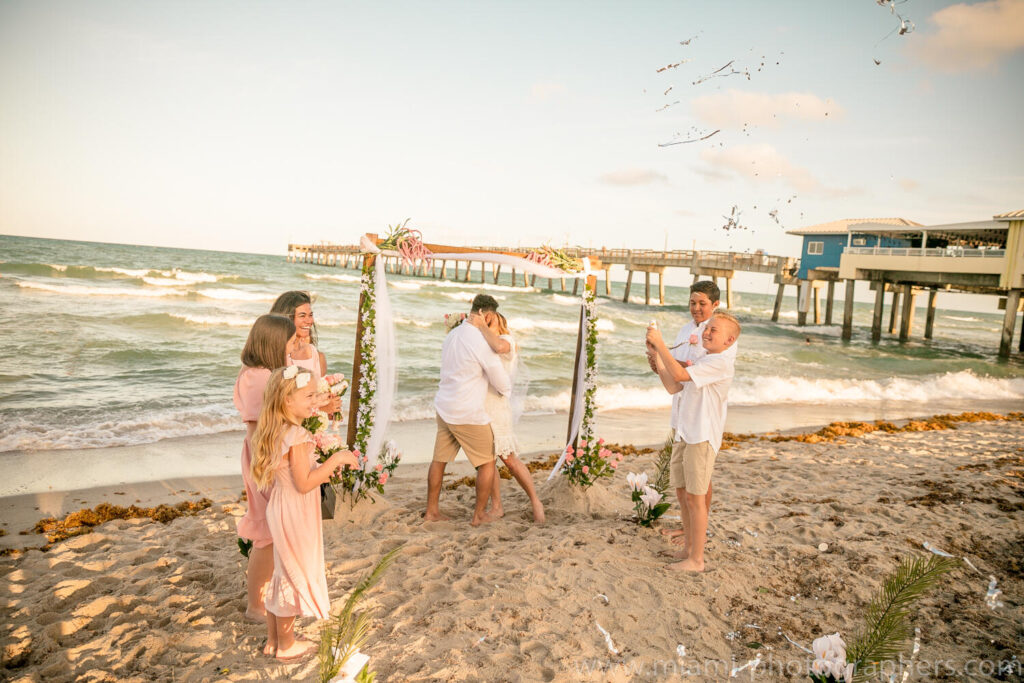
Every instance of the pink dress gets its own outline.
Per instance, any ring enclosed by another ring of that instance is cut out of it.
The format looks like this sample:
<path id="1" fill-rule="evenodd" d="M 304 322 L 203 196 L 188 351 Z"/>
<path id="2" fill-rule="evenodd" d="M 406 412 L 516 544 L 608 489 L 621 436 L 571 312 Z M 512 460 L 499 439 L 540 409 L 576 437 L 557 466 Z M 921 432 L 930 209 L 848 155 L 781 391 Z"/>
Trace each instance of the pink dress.
<path id="1" fill-rule="evenodd" d="M 275 482 L 266 511 L 274 549 L 274 572 L 267 589 L 265 603 L 267 611 L 279 617 L 307 616 L 323 619 L 329 618 L 330 602 L 328 595 L 323 549 L 320 491 L 318 486 L 306 493 L 301 493 L 296 489 L 288 459 L 283 459 L 276 473 Z M 312 443 L 312 436 L 300 426 L 292 425 L 285 434 L 282 446 L 283 453 L 297 444 Z M 314 452 L 310 448 L 308 465 L 311 470 L 316 464 Z"/>
<path id="2" fill-rule="evenodd" d="M 298 366 L 309 370 L 313 372 L 317 380 L 324 375 L 323 369 L 320 367 L 319 352 L 315 346 L 310 343 L 309 347 L 312 351 L 310 359 L 294 359 L 289 356 L 289 364 Z"/>
<path id="3" fill-rule="evenodd" d="M 272 372 L 264 368 L 255 368 L 244 366 L 238 376 L 234 390 L 234 403 L 247 427 L 247 433 L 243 443 L 241 458 L 241 466 L 248 506 L 247 512 L 237 523 L 237 532 L 240 537 L 251 540 L 257 549 L 268 546 L 273 542 L 266 521 L 266 509 L 270 494 L 270 491 L 260 491 L 252 480 L 251 471 L 251 438 L 262 407 L 264 390 Z"/>

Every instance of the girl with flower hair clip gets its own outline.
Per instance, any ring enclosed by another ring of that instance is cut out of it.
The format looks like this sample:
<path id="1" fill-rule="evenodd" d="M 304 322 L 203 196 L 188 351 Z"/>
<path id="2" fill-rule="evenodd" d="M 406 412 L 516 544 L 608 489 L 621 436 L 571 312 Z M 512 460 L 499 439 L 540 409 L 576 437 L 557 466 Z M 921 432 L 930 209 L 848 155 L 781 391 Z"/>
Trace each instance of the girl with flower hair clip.
<path id="1" fill-rule="evenodd" d="M 273 542 L 274 571 L 268 586 L 265 600 L 268 637 L 263 652 L 284 662 L 302 658 L 319 648 L 315 642 L 299 643 L 294 634 L 295 616 L 309 616 L 318 619 L 329 619 L 330 601 L 328 596 L 324 561 L 319 487 L 343 466 L 358 467 L 358 460 L 350 450 L 338 450 L 322 464 L 317 465 L 312 435 L 300 425 L 318 408 L 317 384 L 310 370 L 293 365 L 273 372 L 267 385 L 263 405 L 253 438 L 252 479 L 262 491 L 271 491 L 266 511 L 266 518 Z"/>

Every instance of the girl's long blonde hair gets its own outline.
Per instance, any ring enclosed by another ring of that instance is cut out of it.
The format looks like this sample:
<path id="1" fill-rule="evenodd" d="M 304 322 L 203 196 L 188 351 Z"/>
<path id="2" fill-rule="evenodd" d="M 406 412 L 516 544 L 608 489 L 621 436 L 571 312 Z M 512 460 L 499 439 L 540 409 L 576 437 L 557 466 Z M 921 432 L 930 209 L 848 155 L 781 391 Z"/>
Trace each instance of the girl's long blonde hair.
<path id="1" fill-rule="evenodd" d="M 285 410 L 285 402 L 290 395 L 298 390 L 297 379 L 303 374 L 311 374 L 309 370 L 300 367 L 294 378 L 286 379 L 283 375 L 286 368 L 279 368 L 274 370 L 265 388 L 262 407 L 251 442 L 253 452 L 251 462 L 251 473 L 253 480 L 260 490 L 268 490 L 273 484 L 276 472 L 283 458 L 282 443 L 285 432 L 293 425 L 288 419 Z"/>

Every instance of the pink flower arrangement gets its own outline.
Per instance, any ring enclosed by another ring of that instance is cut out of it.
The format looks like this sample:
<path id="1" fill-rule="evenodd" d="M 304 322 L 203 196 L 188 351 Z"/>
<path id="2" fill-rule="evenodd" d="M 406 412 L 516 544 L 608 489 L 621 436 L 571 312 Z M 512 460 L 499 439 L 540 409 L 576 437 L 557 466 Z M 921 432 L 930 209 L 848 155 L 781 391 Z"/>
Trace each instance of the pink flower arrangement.
<path id="1" fill-rule="evenodd" d="M 589 474 L 590 469 L 588 466 L 584 465 L 582 468 L 582 471 L 584 475 Z"/>
<path id="2" fill-rule="evenodd" d="M 382 485 L 386 483 L 389 477 L 388 472 L 382 472 L 379 477 L 378 480 L 381 485 Z"/>
<path id="3" fill-rule="evenodd" d="M 604 445 L 604 439 L 581 439 L 577 447 L 567 446 L 564 463 L 563 473 L 568 476 L 571 482 L 584 488 L 591 486 L 597 479 L 612 476 L 617 468 L 618 464 L 612 451 Z"/>

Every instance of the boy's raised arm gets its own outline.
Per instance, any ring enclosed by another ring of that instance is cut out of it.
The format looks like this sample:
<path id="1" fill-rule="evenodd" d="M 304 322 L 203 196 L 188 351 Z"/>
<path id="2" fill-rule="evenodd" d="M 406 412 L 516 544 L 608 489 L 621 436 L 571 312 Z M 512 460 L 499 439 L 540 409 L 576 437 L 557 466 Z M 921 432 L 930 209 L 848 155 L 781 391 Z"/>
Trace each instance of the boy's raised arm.
<path id="1" fill-rule="evenodd" d="M 652 326 L 648 328 L 646 340 L 657 352 L 657 360 L 675 383 L 688 381 L 690 378 L 689 374 L 684 366 L 672 356 L 664 341 L 660 332 L 657 328 Z M 659 370 L 659 378 L 663 372 Z M 670 389 L 670 393 L 675 393 Z M 665 382 L 664 377 L 661 381 Z"/>

